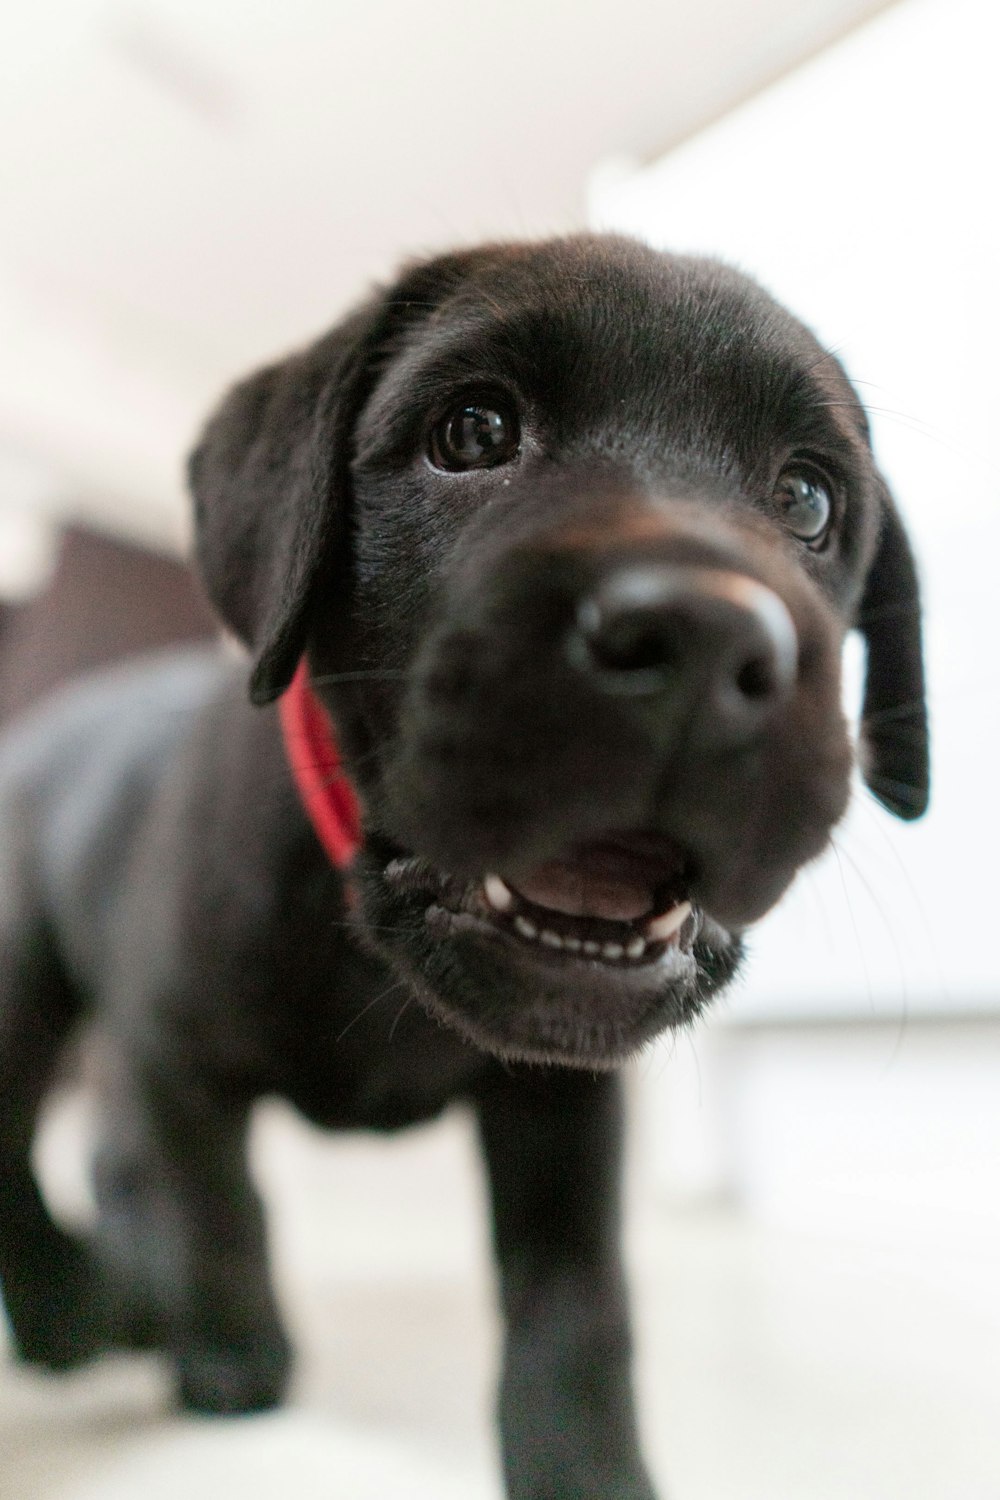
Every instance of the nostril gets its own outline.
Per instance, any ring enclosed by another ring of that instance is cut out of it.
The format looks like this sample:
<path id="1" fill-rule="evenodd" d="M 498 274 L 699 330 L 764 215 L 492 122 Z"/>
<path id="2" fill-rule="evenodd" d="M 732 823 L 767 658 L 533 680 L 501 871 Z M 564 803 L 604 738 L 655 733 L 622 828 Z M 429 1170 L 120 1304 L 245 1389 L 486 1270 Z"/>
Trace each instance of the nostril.
<path id="1" fill-rule="evenodd" d="M 765 700 L 775 695 L 780 689 L 773 659 L 762 655 L 745 662 L 738 671 L 735 678 L 736 686 L 744 698 L 753 701 Z"/>
<path id="2" fill-rule="evenodd" d="M 677 665 L 682 654 L 676 628 L 671 622 L 652 612 L 640 610 L 626 610 L 605 614 L 589 601 L 580 611 L 578 627 L 591 662 L 597 667 L 608 671 L 625 673 L 663 670 Z"/>

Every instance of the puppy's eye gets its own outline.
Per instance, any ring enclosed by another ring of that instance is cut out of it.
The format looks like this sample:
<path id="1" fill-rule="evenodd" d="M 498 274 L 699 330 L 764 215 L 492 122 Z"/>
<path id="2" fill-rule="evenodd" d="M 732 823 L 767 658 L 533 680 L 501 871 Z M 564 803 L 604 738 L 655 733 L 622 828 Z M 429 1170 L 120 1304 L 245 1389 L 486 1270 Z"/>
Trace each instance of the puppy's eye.
<path id="1" fill-rule="evenodd" d="M 831 523 L 833 507 L 829 483 L 819 471 L 807 465 L 798 464 L 785 469 L 779 477 L 774 491 L 773 502 L 784 525 L 797 538 L 815 547 L 823 540 Z"/>
<path id="2" fill-rule="evenodd" d="M 431 431 L 429 448 L 431 461 L 438 468 L 453 471 L 490 467 L 510 461 L 518 451 L 520 436 L 516 415 L 509 406 L 490 403 L 466 402 L 447 413 Z"/>

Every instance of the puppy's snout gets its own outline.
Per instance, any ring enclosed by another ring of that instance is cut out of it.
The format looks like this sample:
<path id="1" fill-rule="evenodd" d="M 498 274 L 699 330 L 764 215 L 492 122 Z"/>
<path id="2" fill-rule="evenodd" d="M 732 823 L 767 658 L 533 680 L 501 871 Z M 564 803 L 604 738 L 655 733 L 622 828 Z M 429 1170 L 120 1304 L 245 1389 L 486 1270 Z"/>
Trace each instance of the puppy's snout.
<path id="1" fill-rule="evenodd" d="M 796 628 L 786 605 L 771 588 L 736 571 L 694 566 L 646 565 L 621 568 L 604 579 L 579 605 L 569 643 L 571 661 L 603 694 L 653 697 L 666 695 L 689 703 L 699 743 L 718 749 L 750 739 L 789 695 L 797 675 L 798 647 Z"/>

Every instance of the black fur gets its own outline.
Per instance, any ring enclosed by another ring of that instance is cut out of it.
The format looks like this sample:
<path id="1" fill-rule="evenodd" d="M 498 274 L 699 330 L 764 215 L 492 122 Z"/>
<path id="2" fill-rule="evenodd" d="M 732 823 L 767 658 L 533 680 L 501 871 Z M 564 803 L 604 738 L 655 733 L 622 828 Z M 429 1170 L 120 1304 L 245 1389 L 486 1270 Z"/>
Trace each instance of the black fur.
<path id="1" fill-rule="evenodd" d="M 903 817 L 926 805 L 927 761 L 916 581 L 904 532 L 872 460 L 864 415 L 838 363 L 759 288 L 722 265 L 661 255 L 624 240 L 583 237 L 538 245 L 490 247 L 417 265 L 316 345 L 237 386 L 209 425 L 191 461 L 200 567 L 217 610 L 254 656 L 250 707 L 238 668 L 210 655 L 133 668 L 64 695 L 10 733 L 0 755 L 0 1277 L 23 1357 L 61 1367 L 111 1345 L 161 1348 L 173 1358 L 181 1400 L 200 1411 L 247 1411 L 281 1398 L 289 1354 L 269 1287 L 261 1212 L 247 1175 L 243 1140 L 254 1100 L 277 1092 L 324 1126 L 394 1129 L 466 1099 L 477 1114 L 491 1186 L 507 1342 L 498 1413 L 511 1500 L 651 1500 L 631 1415 L 628 1326 L 618 1248 L 619 1087 L 614 1067 L 650 1037 L 695 1015 L 738 966 L 742 930 L 772 906 L 802 864 L 820 852 L 846 803 L 852 751 L 838 701 L 840 643 L 854 623 L 867 634 L 866 773 L 874 793 Z M 554 860 L 589 860 L 607 843 L 625 875 L 696 904 L 679 941 L 655 962 L 590 958 L 519 937 L 488 909 L 481 882 L 488 871 L 528 883 Z M 28 1164 L 36 1113 L 70 1027 L 86 1017 L 102 1034 L 104 1129 L 95 1172 L 101 1217 L 92 1243 L 70 1238 L 45 1213 Z M 364 806 L 365 842 L 347 891 L 307 825 L 286 767 L 274 706 L 304 652 Z M 521 444 L 508 463 L 447 473 L 428 459 L 430 434 L 449 408 L 471 396 L 517 412 Z M 820 466 L 833 496 L 832 530 L 815 550 L 787 532 L 771 499 L 777 476 L 793 460 Z M 614 603 L 642 585 L 656 594 L 645 614 Z M 733 587 L 768 603 L 763 618 L 729 599 Z"/>

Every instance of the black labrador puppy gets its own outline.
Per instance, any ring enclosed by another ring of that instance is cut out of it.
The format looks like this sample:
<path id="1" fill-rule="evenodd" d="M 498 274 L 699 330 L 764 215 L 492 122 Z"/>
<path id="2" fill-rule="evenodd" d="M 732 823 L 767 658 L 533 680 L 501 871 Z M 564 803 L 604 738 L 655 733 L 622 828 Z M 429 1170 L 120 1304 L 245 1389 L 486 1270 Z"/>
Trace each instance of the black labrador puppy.
<path id="1" fill-rule="evenodd" d="M 508 1493 L 517 1500 L 647 1500 L 653 1493 L 636 1445 L 618 1222 L 621 1064 L 654 1035 L 689 1022 L 738 968 L 743 931 L 776 902 L 800 866 L 822 851 L 847 802 L 852 749 L 840 703 L 840 645 L 853 625 L 868 639 L 862 759 L 874 795 L 904 818 L 926 806 L 927 760 L 916 576 L 902 526 L 872 458 L 864 412 L 836 360 L 750 280 L 715 263 L 660 254 L 619 238 L 579 237 L 532 245 L 493 246 L 419 263 L 313 346 L 239 384 L 212 419 L 191 461 L 200 569 L 221 617 L 253 654 L 249 705 L 236 667 L 221 657 L 185 658 L 125 672 L 64 696 L 9 735 L 2 756 L 0 872 L 0 1275 L 22 1356 L 58 1367 L 110 1345 L 162 1348 L 174 1361 L 182 1402 L 200 1411 L 241 1413 L 279 1400 L 290 1357 L 269 1286 L 261 1209 L 246 1172 L 245 1133 L 255 1099 L 277 1093 L 326 1127 L 396 1128 L 466 1100 L 477 1116 L 490 1181 L 506 1338 L 499 1411 Z M 100 1216 L 93 1242 L 83 1243 L 50 1222 L 29 1170 L 34 1119 L 70 1026 L 85 1015 L 103 1033 L 105 1124 L 95 1169 Z"/>

